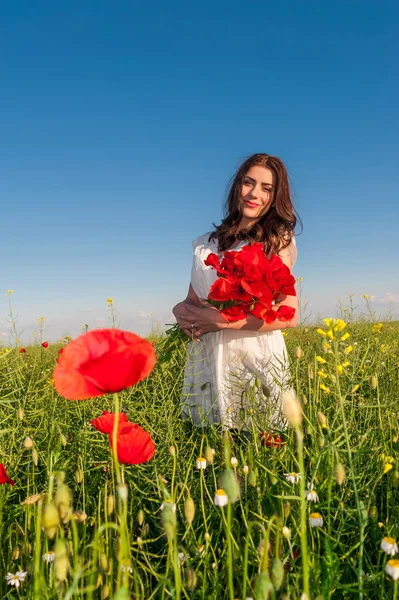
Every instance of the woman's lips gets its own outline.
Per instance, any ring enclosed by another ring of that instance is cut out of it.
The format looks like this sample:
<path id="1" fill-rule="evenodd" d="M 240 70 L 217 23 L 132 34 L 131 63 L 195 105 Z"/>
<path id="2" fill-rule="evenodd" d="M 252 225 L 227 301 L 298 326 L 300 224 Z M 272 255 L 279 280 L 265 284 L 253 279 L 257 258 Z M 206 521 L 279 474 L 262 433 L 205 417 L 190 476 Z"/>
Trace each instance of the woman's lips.
<path id="1" fill-rule="evenodd" d="M 258 207 L 258 204 L 247 201 L 244 201 L 246 205 L 250 207 L 250 208 L 254 208 Z"/>

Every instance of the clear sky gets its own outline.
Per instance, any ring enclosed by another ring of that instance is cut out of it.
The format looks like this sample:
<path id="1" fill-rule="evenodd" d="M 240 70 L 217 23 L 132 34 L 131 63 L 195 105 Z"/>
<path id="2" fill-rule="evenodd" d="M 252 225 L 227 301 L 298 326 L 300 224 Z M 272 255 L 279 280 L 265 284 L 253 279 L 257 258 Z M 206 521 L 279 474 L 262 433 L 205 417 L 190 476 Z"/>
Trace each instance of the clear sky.
<path id="1" fill-rule="evenodd" d="M 350 291 L 360 311 L 364 310 L 363 292 L 374 296 L 374 308 L 383 315 L 390 299 L 397 314 L 399 306 L 398 232 L 398 81 L 397 76 L 399 8 L 397 2 L 380 0 L 286 1 L 281 2 L 228 0 L 194 2 L 82 1 L 22 0 L 0 4 L 0 195 L 1 199 L 0 338 L 7 344 L 8 289 L 14 289 L 13 300 L 23 341 L 31 338 L 38 316 L 46 317 L 46 337 L 52 341 L 67 333 L 76 336 L 85 322 L 91 327 L 107 324 L 107 298 L 111 296 L 120 315 L 121 326 L 145 335 L 152 322 L 168 323 L 173 305 L 185 298 L 188 289 L 192 257 L 191 241 L 221 221 L 226 184 L 242 160 L 255 151 L 280 156 L 290 172 L 295 206 L 304 223 L 303 233 L 297 236 L 298 260 L 293 273 L 302 280 L 311 315 L 335 316 L 338 296 L 346 302 Z"/>

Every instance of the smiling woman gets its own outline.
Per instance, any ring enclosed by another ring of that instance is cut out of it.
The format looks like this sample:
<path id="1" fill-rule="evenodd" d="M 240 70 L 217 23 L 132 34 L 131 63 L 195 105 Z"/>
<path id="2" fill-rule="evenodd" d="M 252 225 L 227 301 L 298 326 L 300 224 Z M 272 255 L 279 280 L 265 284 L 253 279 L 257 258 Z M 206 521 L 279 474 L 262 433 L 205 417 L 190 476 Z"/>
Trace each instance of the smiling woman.
<path id="1" fill-rule="evenodd" d="M 188 359 L 186 363 L 182 399 L 184 417 L 192 420 L 195 425 L 221 422 L 224 428 L 239 428 L 248 424 L 243 416 L 247 407 L 243 402 L 245 385 L 253 381 L 257 381 L 259 415 L 266 416 L 267 426 L 282 429 L 286 425 L 281 413 L 281 394 L 288 384 L 289 374 L 287 353 L 281 329 L 297 326 L 298 301 L 296 296 L 281 296 L 276 300 L 294 309 L 295 315 L 290 322 L 276 320 L 272 323 L 266 323 L 248 312 L 245 319 L 228 323 L 219 310 L 205 302 L 218 274 L 204 263 L 211 252 L 221 257 L 229 250 L 240 251 L 243 246 L 261 242 L 268 259 L 277 254 L 291 270 L 296 260 L 297 253 L 294 232 L 297 220 L 292 202 L 286 168 L 280 159 L 266 154 L 254 154 L 241 165 L 234 177 L 226 200 L 225 217 L 219 226 L 214 225 L 215 230 L 199 237 L 193 242 L 194 256 L 189 291 L 186 299 L 174 307 L 173 311 L 179 326 L 192 340 L 188 346 Z M 268 308 L 277 311 L 275 304 Z"/>

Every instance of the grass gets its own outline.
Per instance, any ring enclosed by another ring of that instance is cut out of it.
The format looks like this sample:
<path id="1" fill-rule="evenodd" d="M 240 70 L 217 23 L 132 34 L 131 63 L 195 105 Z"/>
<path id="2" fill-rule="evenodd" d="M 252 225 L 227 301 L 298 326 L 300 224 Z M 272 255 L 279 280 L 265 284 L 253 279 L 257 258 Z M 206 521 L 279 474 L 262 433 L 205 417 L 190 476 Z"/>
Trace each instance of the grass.
<path id="1" fill-rule="evenodd" d="M 299 600 L 305 590 L 310 598 L 396 598 L 396 584 L 384 571 L 389 556 L 379 548 L 383 536 L 398 538 L 399 438 L 399 321 L 387 320 L 379 327 L 373 313 L 356 319 L 351 306 L 341 313 L 348 325 L 330 341 L 316 329 L 329 330 L 324 323 L 287 330 L 285 338 L 291 361 L 291 384 L 303 407 L 303 421 L 283 432 L 284 444 L 276 447 L 261 446 L 260 434 L 268 424 L 250 409 L 260 392 L 255 381 L 245 389 L 252 440 L 229 439 L 216 427 L 193 429 L 180 418 L 179 403 L 186 352 L 185 341 L 168 342 L 158 331 L 152 337 L 158 361 L 150 377 L 119 395 L 120 409 L 152 435 L 158 449 L 149 464 L 122 467 L 122 476 L 129 490 L 117 489 L 108 440 L 91 426 L 89 420 L 114 407 L 113 396 L 73 403 L 56 395 L 51 377 L 62 342 L 42 348 L 43 321 L 36 344 L 19 353 L 20 342 L 0 353 L 0 457 L 15 485 L 0 484 L 0 598 L 14 597 L 40 599 L 155 599 L 286 598 Z M 18 589 L 8 585 L 5 576 L 21 570 L 28 573 Z M 223 487 L 231 500 L 223 507 L 214 505 L 215 490 Z M 308 516 L 316 511 L 323 519 L 322 527 L 311 527 Z M 320 502 L 307 500 L 309 482 L 314 486 Z M 207 457 L 207 469 L 196 469 L 196 458 Z M 301 473 L 298 483 L 288 482 L 285 473 Z M 237 458 L 237 466 L 231 466 L 231 457 Z M 351 337 L 339 341 L 346 331 Z"/>

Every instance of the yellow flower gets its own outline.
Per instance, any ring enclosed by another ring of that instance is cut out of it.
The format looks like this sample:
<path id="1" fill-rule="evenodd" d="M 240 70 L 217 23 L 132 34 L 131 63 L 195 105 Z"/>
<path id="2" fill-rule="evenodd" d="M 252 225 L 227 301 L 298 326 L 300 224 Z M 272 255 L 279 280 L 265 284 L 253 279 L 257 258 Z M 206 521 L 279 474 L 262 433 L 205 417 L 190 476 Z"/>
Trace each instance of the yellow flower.
<path id="1" fill-rule="evenodd" d="M 323 358 L 320 356 L 316 356 L 317 363 L 318 361 L 321 364 L 325 364 L 327 361 Z"/>
<path id="2" fill-rule="evenodd" d="M 299 282 L 303 281 L 303 277 L 298 277 L 297 280 L 297 282 Z"/>
<path id="3" fill-rule="evenodd" d="M 330 389 L 322 383 L 319 384 L 321 390 L 322 389 L 324 392 L 329 393 L 330 391 Z"/>
<path id="4" fill-rule="evenodd" d="M 332 341 L 334 338 L 333 332 L 330 328 L 326 333 L 327 337 L 329 337 Z"/>
<path id="5" fill-rule="evenodd" d="M 344 354 L 348 354 L 353 351 L 353 347 L 354 346 L 350 345 L 346 347 L 344 351 Z"/>
<path id="6" fill-rule="evenodd" d="M 385 474 L 393 468 L 393 465 L 389 463 L 385 463 L 384 466 L 383 470 L 383 474 Z"/>
<path id="7" fill-rule="evenodd" d="M 338 375 L 341 375 L 343 371 L 343 366 L 340 364 L 338 364 L 336 368 Z"/>
<path id="8" fill-rule="evenodd" d="M 113 298 L 109 297 L 106 302 L 107 302 L 108 305 L 111 305 L 113 302 Z"/>
<path id="9" fill-rule="evenodd" d="M 351 392 L 352 393 L 353 393 L 357 391 L 360 386 L 359 384 L 356 384 L 352 387 Z"/>
<path id="10" fill-rule="evenodd" d="M 9 296 L 13 294 L 14 294 L 14 290 L 7 290 L 7 291 L 6 295 Z"/>
<path id="11" fill-rule="evenodd" d="M 368 299 L 370 299 L 370 295 L 366 294 L 363 294 L 363 298 L 367 300 Z"/>
<path id="12" fill-rule="evenodd" d="M 350 337 L 350 334 L 347 332 L 341 336 L 341 341 L 344 341 Z"/>
<path id="13" fill-rule="evenodd" d="M 282 331 L 282 335 L 285 336 L 287 336 L 288 335 L 286 331 Z"/>
<path id="14" fill-rule="evenodd" d="M 320 377 L 325 378 L 329 377 L 328 376 L 328 375 L 325 371 L 321 370 L 318 370 L 317 373 Z"/>
<path id="15" fill-rule="evenodd" d="M 342 363 L 342 366 L 345 368 L 349 366 L 350 366 L 351 363 L 348 361 L 346 361 Z"/>
<path id="16" fill-rule="evenodd" d="M 332 352 L 331 349 L 329 342 L 328 342 L 325 340 L 323 340 L 322 343 L 322 347 L 323 351 L 327 353 L 331 353 Z"/>
<path id="17" fill-rule="evenodd" d="M 383 327 L 383 323 L 379 323 L 375 325 L 374 325 L 372 329 L 372 332 L 375 333 L 381 333 L 381 331 Z"/>
<path id="18" fill-rule="evenodd" d="M 318 331 L 316 332 L 323 336 L 326 336 L 327 335 L 325 331 L 323 329 L 319 328 L 315 331 Z"/>

